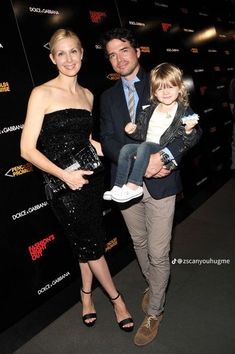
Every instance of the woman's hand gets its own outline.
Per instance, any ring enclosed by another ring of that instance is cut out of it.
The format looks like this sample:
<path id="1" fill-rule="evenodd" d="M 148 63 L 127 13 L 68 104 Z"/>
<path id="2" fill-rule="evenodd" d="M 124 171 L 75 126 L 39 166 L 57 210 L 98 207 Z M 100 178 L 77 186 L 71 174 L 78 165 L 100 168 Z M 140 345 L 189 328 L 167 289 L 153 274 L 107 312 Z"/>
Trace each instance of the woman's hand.
<path id="1" fill-rule="evenodd" d="M 88 179 L 84 177 L 87 176 L 91 175 L 95 172 L 89 170 L 85 170 L 67 171 L 65 170 L 64 169 L 62 178 L 65 183 L 73 190 L 81 190 L 84 185 L 89 183 Z"/>

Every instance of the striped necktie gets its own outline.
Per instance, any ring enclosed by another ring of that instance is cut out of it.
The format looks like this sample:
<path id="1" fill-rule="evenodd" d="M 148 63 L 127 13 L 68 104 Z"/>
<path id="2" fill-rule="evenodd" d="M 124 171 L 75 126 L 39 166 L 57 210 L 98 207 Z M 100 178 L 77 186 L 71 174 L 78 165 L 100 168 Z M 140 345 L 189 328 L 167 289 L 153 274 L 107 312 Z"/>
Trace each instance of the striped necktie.
<path id="1" fill-rule="evenodd" d="M 128 99 L 127 103 L 130 116 L 132 122 L 136 121 L 135 120 L 135 100 L 134 95 L 135 89 L 134 84 L 129 84 L 128 87 Z"/>

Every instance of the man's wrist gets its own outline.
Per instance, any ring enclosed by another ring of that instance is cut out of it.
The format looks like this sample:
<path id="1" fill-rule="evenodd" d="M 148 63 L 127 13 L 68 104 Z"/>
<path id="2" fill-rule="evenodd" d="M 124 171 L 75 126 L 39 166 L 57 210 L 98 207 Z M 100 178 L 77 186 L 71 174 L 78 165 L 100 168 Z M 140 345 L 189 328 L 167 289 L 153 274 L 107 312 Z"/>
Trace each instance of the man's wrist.
<path id="1" fill-rule="evenodd" d="M 165 166 L 166 169 L 171 171 L 176 169 L 177 167 L 176 161 L 174 164 L 174 161 L 176 160 L 173 160 L 171 161 L 166 165 Z"/>
<path id="2" fill-rule="evenodd" d="M 169 154 L 162 150 L 159 151 L 160 157 L 160 159 L 163 164 L 166 165 L 171 161 L 171 159 L 169 155 Z"/>
<path id="3" fill-rule="evenodd" d="M 166 169 L 171 169 L 171 170 L 175 169 L 178 165 L 176 161 L 169 156 L 167 152 L 161 150 L 159 151 L 160 157 L 160 159 L 163 164 L 168 168 Z"/>

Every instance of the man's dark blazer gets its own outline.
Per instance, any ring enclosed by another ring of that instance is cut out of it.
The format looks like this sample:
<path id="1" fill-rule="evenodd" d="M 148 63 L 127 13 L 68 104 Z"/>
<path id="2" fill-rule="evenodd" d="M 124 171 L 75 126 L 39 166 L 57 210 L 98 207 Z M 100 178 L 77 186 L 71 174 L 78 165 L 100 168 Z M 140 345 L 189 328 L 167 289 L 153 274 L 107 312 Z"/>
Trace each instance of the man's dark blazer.
<path id="1" fill-rule="evenodd" d="M 125 125 L 130 121 L 130 117 L 126 101 L 121 78 L 113 86 L 102 93 L 100 101 L 100 139 L 104 156 L 111 161 L 111 186 L 114 184 L 119 154 L 121 148 L 128 143 L 137 143 L 127 135 L 124 130 Z M 177 194 L 182 190 L 182 186 L 179 169 L 176 169 L 167 176 L 162 178 L 152 178 L 144 180 L 147 188 L 153 198 L 158 199 Z M 146 106 L 150 104 L 149 98 L 150 96 L 150 90 L 149 75 L 141 67 L 137 75 L 140 81 L 136 82 L 135 86 L 139 99 L 136 115 Z M 175 158 L 176 162 L 179 164 L 183 155 L 180 151 L 183 150 L 183 142 L 182 138 L 177 138 L 170 144 L 167 147 Z"/>

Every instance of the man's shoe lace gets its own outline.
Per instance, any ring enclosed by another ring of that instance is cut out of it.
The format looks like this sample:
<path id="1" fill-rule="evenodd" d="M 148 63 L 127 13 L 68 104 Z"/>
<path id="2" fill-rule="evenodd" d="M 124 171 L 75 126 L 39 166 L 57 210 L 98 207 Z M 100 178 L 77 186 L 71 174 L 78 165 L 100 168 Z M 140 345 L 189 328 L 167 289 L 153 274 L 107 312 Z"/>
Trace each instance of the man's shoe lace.
<path id="1" fill-rule="evenodd" d="M 156 321 L 157 319 L 157 317 L 153 315 L 152 315 L 148 316 L 148 317 L 146 321 L 146 324 L 144 326 L 149 329 L 151 326 L 151 320 L 152 320 Z"/>

